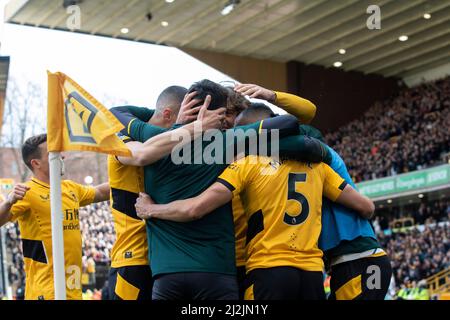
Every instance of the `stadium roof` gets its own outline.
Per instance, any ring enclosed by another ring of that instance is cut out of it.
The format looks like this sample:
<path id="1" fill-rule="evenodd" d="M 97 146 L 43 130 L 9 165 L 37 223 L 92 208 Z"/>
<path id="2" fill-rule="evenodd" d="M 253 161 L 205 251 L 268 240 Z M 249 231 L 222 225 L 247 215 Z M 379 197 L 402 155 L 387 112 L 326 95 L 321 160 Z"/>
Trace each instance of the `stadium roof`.
<path id="1" fill-rule="evenodd" d="M 171 45 L 181 48 L 198 49 L 283 62 L 295 60 L 310 64 L 317 64 L 329 67 L 336 61 L 342 61 L 344 70 L 355 70 L 387 76 L 407 77 L 450 62 L 450 0 L 281 0 L 230 0 L 238 3 L 232 12 L 225 16 L 220 13 L 229 0 L 176 0 L 170 3 L 163 0 L 154 1 L 144 0 L 10 0 L 5 11 L 5 22 L 62 30 L 68 30 L 66 23 L 69 16 L 62 3 L 78 2 L 81 9 L 81 28 L 77 32 L 152 43 Z M 366 23 L 370 15 L 366 11 L 370 4 L 378 4 L 381 9 L 381 30 L 368 30 Z M 406 35 L 409 39 L 403 42 L 399 41 L 401 35 Z M 346 49 L 345 55 L 339 54 L 338 49 Z M 430 14 L 432 18 L 424 19 L 424 13 Z M 124 28 L 129 29 L 126 35 L 120 31 Z M 167 26 L 162 26 L 163 21 L 167 22 Z"/>

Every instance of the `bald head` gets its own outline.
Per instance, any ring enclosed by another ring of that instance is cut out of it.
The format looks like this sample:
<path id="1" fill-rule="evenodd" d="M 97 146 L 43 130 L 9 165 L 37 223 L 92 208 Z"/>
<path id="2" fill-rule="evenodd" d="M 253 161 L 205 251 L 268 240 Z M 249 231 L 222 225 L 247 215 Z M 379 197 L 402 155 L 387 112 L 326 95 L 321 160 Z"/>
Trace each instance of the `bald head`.
<path id="1" fill-rule="evenodd" d="M 187 89 L 183 87 L 179 86 L 170 86 L 163 90 L 160 94 L 157 100 L 156 105 L 156 111 L 161 114 L 165 109 L 169 108 L 173 112 L 177 114 L 179 110 L 184 97 L 187 93 Z"/>

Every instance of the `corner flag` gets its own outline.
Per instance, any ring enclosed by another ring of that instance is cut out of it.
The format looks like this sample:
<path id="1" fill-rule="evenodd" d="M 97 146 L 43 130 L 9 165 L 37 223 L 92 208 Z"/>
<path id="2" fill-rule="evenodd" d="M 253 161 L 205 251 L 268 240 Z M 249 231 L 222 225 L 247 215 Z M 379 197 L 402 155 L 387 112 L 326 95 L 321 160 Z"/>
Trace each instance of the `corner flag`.
<path id="1" fill-rule="evenodd" d="M 53 152 L 64 151 L 91 151 L 111 154 L 119 156 L 131 156 L 131 152 L 121 140 L 115 134 L 124 128 L 122 124 L 115 118 L 113 114 L 68 76 L 62 73 L 52 73 L 48 72 L 48 119 L 47 124 L 48 146 L 48 151 Z"/>
<path id="2" fill-rule="evenodd" d="M 63 73 L 48 73 L 48 99 L 47 122 L 47 142 L 49 154 L 50 182 L 51 219 L 54 290 L 56 300 L 66 300 L 66 282 L 64 262 L 64 242 L 61 185 L 61 160 L 60 151 L 91 151 L 111 154 L 119 156 L 131 156 L 131 152 L 119 138 L 116 134 L 125 127 L 114 117 L 114 115 L 75 82 Z"/>

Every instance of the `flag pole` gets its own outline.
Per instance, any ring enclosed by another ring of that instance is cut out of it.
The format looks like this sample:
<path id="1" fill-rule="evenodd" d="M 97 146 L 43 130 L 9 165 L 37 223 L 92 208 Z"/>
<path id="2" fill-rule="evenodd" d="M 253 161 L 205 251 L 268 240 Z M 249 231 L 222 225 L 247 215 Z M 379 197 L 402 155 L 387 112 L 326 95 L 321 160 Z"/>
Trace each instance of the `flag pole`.
<path id="1" fill-rule="evenodd" d="M 49 152 L 50 182 L 51 217 L 52 235 L 52 254 L 53 262 L 54 284 L 54 288 L 55 300 L 66 300 L 66 289 L 64 251 L 63 222 L 62 202 L 61 179 L 61 173 L 62 169 L 60 153 L 58 152 Z"/>

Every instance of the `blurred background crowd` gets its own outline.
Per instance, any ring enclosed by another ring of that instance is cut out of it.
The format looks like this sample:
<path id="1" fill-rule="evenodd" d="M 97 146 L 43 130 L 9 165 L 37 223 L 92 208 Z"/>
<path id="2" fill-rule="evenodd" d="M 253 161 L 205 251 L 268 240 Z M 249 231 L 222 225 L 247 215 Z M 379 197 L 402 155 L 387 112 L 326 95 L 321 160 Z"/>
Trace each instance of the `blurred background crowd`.
<path id="1" fill-rule="evenodd" d="M 403 90 L 399 95 L 385 101 L 375 103 L 363 116 L 351 122 L 332 133 L 326 134 L 326 140 L 345 160 L 350 173 L 355 182 L 365 181 L 412 171 L 435 165 L 442 162 L 441 153 L 449 152 L 450 138 L 450 77 L 444 79 Z"/>

